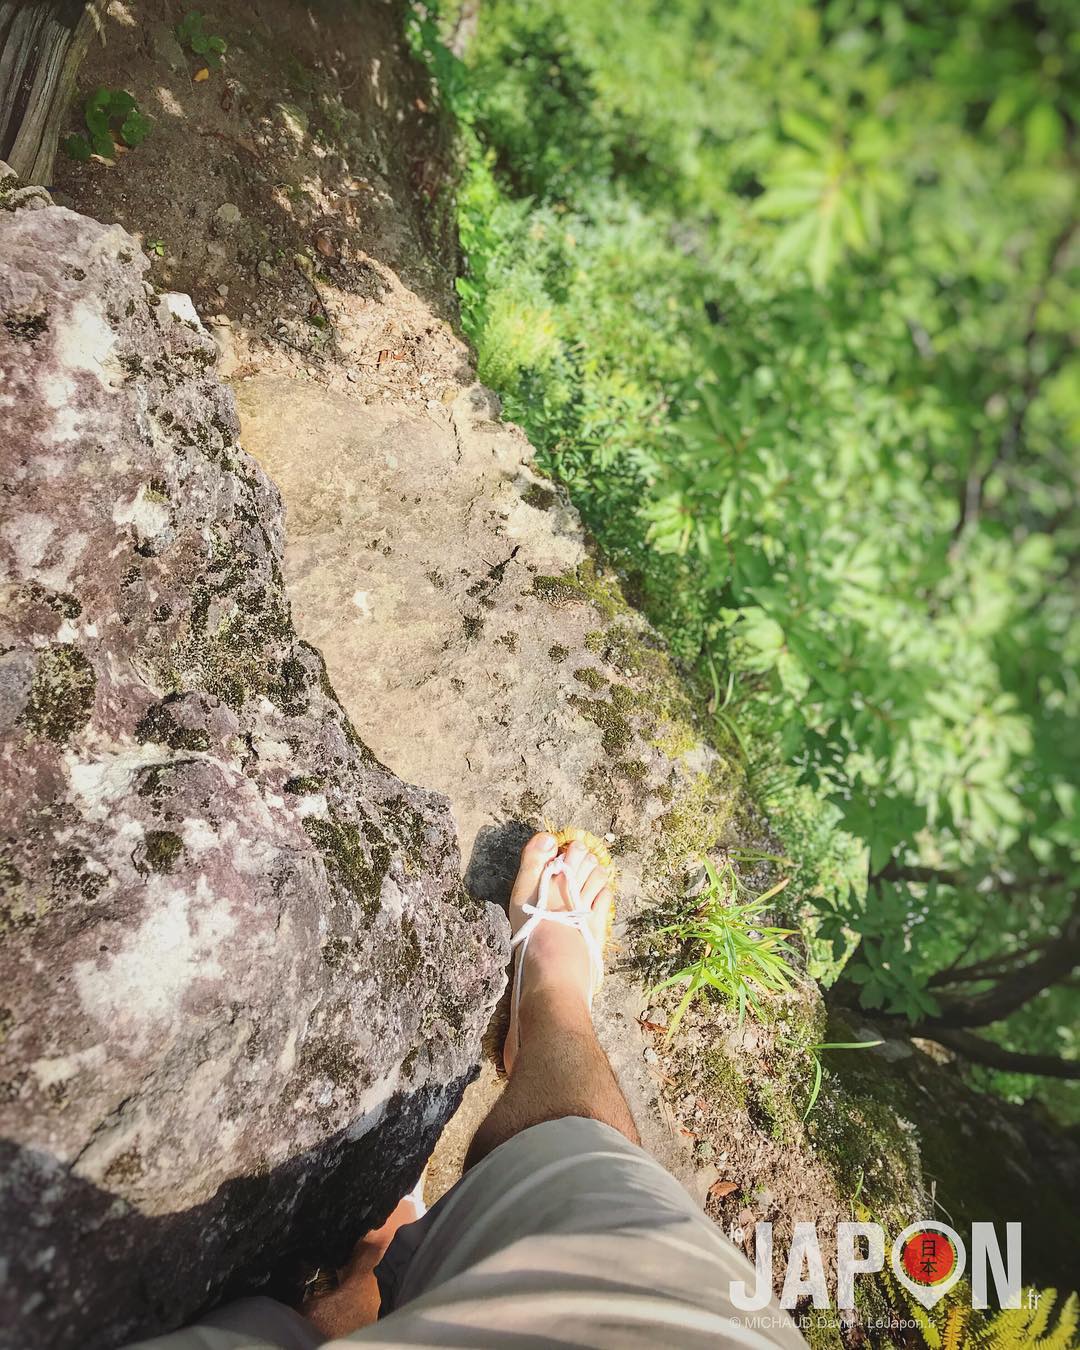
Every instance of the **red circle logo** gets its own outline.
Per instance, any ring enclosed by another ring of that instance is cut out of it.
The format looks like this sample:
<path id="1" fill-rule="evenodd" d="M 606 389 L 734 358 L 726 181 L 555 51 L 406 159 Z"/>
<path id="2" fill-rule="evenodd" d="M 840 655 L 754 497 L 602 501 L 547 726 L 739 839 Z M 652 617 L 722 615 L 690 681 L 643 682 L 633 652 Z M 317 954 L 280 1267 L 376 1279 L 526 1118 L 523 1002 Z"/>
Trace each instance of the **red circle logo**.
<path id="1" fill-rule="evenodd" d="M 953 1243 L 946 1234 L 935 1229 L 927 1228 L 911 1234 L 905 1242 L 902 1250 L 901 1261 L 906 1274 L 915 1283 L 928 1287 L 940 1284 L 949 1278 L 957 1264 L 957 1254 Z"/>

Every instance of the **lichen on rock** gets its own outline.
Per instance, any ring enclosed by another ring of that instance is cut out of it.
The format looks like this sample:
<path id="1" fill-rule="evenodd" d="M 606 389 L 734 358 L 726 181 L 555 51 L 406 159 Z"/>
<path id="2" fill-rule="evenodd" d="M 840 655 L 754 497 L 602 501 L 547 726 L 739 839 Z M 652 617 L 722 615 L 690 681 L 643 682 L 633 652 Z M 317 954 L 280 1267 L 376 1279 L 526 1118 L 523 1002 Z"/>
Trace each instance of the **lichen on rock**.
<path id="1" fill-rule="evenodd" d="M 147 264 L 126 232 L 42 203 L 42 209 L 0 211 L 0 450 L 7 493 L 0 530 L 0 1128 L 0 1210 L 6 1233 L 20 1233 L 0 1297 L 0 1317 L 26 1347 L 101 1346 L 180 1323 L 235 1277 L 307 1248 L 317 1234 L 336 1256 L 410 1185 L 475 1066 L 481 1034 L 503 979 L 504 923 L 462 891 L 456 833 L 444 798 L 401 782 L 365 748 L 335 698 L 318 651 L 296 638 L 282 584 L 283 514 L 276 488 L 239 445 L 232 397 L 215 378 L 216 349 L 183 297 L 156 296 L 142 280 Z"/>

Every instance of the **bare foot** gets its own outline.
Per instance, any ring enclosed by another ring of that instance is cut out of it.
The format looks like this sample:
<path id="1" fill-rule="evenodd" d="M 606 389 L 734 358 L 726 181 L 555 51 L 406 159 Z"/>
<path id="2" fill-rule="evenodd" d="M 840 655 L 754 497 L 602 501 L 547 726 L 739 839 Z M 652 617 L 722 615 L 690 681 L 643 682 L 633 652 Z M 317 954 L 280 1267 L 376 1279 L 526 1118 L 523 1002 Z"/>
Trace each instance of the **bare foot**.
<path id="1" fill-rule="evenodd" d="M 404 1197 L 383 1225 L 365 1235 L 354 1248 L 347 1266 L 338 1272 L 338 1283 L 336 1287 L 305 1302 L 302 1311 L 326 1340 L 339 1339 L 375 1322 L 379 1316 L 380 1296 L 374 1272 L 399 1228 L 414 1221 L 418 1217 L 415 1203 L 411 1195 Z"/>
<path id="2" fill-rule="evenodd" d="M 528 939 L 526 953 L 517 952 L 517 961 L 523 961 L 519 999 L 523 1004 L 541 990 L 567 1001 L 580 1000 L 587 1008 L 595 991 L 589 950 L 581 933 L 570 926 L 548 922 L 539 924 Z M 583 905 L 591 910 L 589 924 L 599 950 L 603 948 L 612 898 L 608 872 L 584 845 L 576 842 L 564 848 L 562 853 L 576 880 Z M 509 913 L 512 932 L 516 934 L 529 917 L 522 906 L 536 902 L 541 871 L 559 852 L 554 836 L 543 833 L 532 836 L 522 852 L 520 869 L 511 894 Z M 512 999 L 510 1023 L 503 1053 L 507 1073 L 511 1073 L 519 1047 L 518 998 Z M 565 876 L 559 874 L 551 884 L 548 907 L 553 911 L 573 909 Z"/>

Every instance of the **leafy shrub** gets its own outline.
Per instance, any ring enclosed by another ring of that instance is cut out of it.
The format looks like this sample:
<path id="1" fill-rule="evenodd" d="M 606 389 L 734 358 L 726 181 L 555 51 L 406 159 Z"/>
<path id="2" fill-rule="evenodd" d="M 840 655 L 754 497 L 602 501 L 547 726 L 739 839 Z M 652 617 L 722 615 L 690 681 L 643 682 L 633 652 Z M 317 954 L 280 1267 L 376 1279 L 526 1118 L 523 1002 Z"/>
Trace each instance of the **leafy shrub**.
<path id="1" fill-rule="evenodd" d="M 221 36 L 207 33 L 205 29 L 206 18 L 200 11 L 189 11 L 175 28 L 180 43 L 188 47 L 192 53 L 201 58 L 209 69 L 216 70 L 222 68 L 223 58 L 227 51 L 227 43 Z"/>
<path id="2" fill-rule="evenodd" d="M 411 27 L 462 127 L 467 161 L 457 204 L 466 266 L 458 288 L 482 372 L 570 490 L 610 557 L 623 569 L 694 680 L 716 692 L 717 731 L 745 763 L 749 781 L 801 868 L 797 879 L 811 908 L 816 973 L 916 1026 L 948 1023 L 1047 950 L 1068 956 L 1080 862 L 1078 550 L 1076 435 L 1080 427 L 1080 365 L 1075 354 L 1077 65 L 1066 8 L 1056 0 L 896 6 L 889 0 L 831 0 L 812 9 L 793 0 L 687 0 L 619 12 L 594 0 L 489 0 L 465 66 L 440 45 L 436 17 L 426 10 Z M 1075 992 L 1057 978 L 1020 1000 L 999 997 L 989 1036 L 1034 1050 L 1076 1055 Z M 999 1087 L 1025 1093 L 1033 1080 L 996 1078 Z"/>
<path id="3" fill-rule="evenodd" d="M 141 113 L 133 96 L 126 91 L 99 87 L 88 96 L 84 105 L 84 120 L 89 135 L 71 134 L 61 143 L 64 149 L 72 158 L 86 162 L 93 153 L 110 160 L 115 157 L 114 130 L 127 147 L 134 148 L 146 138 L 151 128 L 149 120 Z"/>

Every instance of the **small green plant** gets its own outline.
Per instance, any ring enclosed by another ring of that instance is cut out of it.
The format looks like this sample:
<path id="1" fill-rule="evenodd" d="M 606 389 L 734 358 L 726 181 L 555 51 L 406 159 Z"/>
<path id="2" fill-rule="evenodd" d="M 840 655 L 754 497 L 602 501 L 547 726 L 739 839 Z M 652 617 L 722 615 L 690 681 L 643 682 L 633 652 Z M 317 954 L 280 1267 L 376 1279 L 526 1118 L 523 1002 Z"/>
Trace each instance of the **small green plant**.
<path id="1" fill-rule="evenodd" d="M 656 930 L 658 934 L 672 934 L 685 948 L 696 954 L 693 962 L 656 985 L 650 993 L 685 983 L 687 987 L 670 1022 L 666 1039 L 670 1042 L 696 995 L 711 988 L 738 1006 L 740 1023 L 744 1018 L 747 1004 L 760 1014 L 756 993 L 781 993 L 791 988 L 797 974 L 787 958 L 794 953 L 785 939 L 795 930 L 765 925 L 760 918 L 768 903 L 788 885 L 787 877 L 748 903 L 738 899 L 743 887 L 735 867 L 735 855 L 727 855 L 718 866 L 705 856 L 701 859 L 708 881 L 693 914 Z"/>
<path id="2" fill-rule="evenodd" d="M 153 254 L 160 258 L 164 256 L 165 248 L 164 240 L 160 239 L 151 239 L 146 242 L 145 247 L 146 252 Z"/>
<path id="3" fill-rule="evenodd" d="M 210 34 L 205 31 L 206 16 L 199 11 L 189 11 L 176 27 L 177 36 L 181 43 L 187 46 L 191 52 L 202 59 L 208 68 L 216 70 L 221 68 L 223 58 L 227 50 L 227 43 L 221 36 Z"/>
<path id="4" fill-rule="evenodd" d="M 151 124 L 141 112 L 133 95 L 123 90 L 99 87 L 87 97 L 84 107 L 84 117 L 88 135 L 73 134 L 64 139 L 63 148 L 74 159 L 87 162 L 93 153 L 110 160 L 115 157 L 114 128 L 123 143 L 132 149 L 140 144 L 150 132 Z"/>
<path id="5" fill-rule="evenodd" d="M 814 1079 L 808 1103 L 803 1116 L 804 1122 L 808 1119 L 818 1099 L 823 1081 L 823 1067 L 820 1057 L 820 1052 L 830 1050 L 852 1050 L 867 1049 L 881 1045 L 884 1041 L 878 1040 L 841 1043 L 837 1042 L 819 1042 L 806 1047 L 806 1051 L 810 1055 L 813 1067 Z M 862 1175 L 855 1197 L 857 1199 L 862 1183 Z"/>

